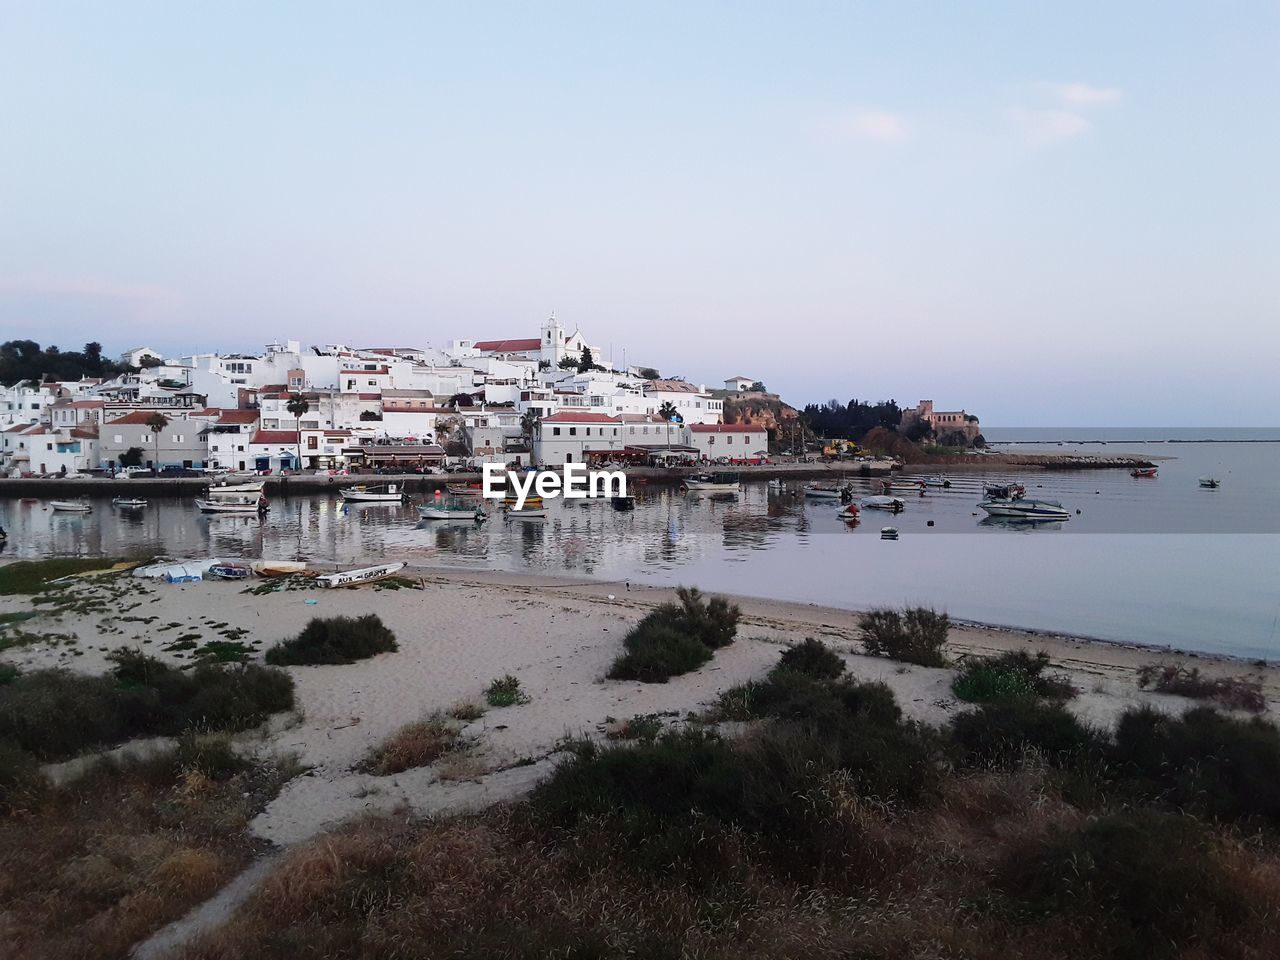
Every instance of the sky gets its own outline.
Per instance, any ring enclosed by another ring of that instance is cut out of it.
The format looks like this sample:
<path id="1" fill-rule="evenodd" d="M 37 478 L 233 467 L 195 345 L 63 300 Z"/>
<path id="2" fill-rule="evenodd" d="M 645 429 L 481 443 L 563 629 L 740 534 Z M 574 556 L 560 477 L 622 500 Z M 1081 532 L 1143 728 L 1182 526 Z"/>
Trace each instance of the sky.
<path id="1" fill-rule="evenodd" d="M 758 378 L 795 404 L 836 398 L 931 400 L 999 425 L 1274 425 L 1280 422 L 1280 109 L 1280 6 L 1274 3 L 722 2 L 569 3 L 76 2 L 0 0 L 0 339 L 29 338 L 70 348 L 97 339 L 113 354 L 144 343 L 166 352 L 257 349 L 274 339 L 381 346 L 534 335 L 550 312 L 614 356 L 711 385 L 736 374 Z"/>

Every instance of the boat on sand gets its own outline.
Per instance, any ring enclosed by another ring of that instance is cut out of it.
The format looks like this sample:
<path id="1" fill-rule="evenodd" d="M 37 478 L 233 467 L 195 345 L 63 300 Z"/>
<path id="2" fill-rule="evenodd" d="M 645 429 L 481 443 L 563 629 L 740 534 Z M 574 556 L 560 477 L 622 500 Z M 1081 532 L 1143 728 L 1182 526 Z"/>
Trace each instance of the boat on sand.
<path id="1" fill-rule="evenodd" d="M 316 577 L 318 583 L 323 587 L 329 588 L 344 587 L 352 587 L 374 582 L 393 576 L 407 565 L 403 562 L 397 562 L 388 564 L 337 572 Z"/>

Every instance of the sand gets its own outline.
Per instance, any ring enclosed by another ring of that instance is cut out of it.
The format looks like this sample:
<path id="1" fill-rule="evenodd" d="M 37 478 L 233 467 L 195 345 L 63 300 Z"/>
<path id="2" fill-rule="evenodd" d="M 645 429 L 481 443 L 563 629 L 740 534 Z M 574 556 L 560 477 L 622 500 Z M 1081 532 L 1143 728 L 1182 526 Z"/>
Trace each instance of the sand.
<path id="1" fill-rule="evenodd" d="M 295 844 L 356 814 L 405 808 L 424 815 L 473 809 L 522 794 L 553 768 L 562 737 L 603 734 L 611 723 L 638 715 L 663 714 L 672 723 L 712 703 L 723 689 L 765 674 L 788 644 L 814 636 L 841 652 L 853 677 L 888 683 L 909 717 L 939 725 L 965 706 L 950 693 L 952 670 L 915 667 L 860 654 L 854 611 L 737 597 L 744 614 L 737 640 L 701 669 L 662 685 L 603 680 L 629 626 L 673 591 L 606 582 L 425 568 L 407 570 L 422 589 L 289 590 L 265 595 L 250 595 L 242 583 L 212 581 L 172 586 L 119 577 L 95 578 L 74 589 L 109 596 L 116 612 L 45 614 L 21 625 L 30 633 L 71 635 L 76 641 L 32 642 L 0 653 L 0 659 L 29 668 L 59 665 L 90 673 L 107 668 L 106 650 L 129 645 L 174 662 L 189 662 L 190 651 L 163 651 L 177 637 L 199 633 L 202 642 L 238 628 L 261 650 L 299 630 L 311 616 L 375 613 L 397 634 L 400 650 L 352 665 L 289 668 L 297 683 L 298 711 L 240 739 L 243 748 L 263 754 L 294 753 L 307 767 L 250 826 L 257 836 L 281 845 Z M 1068 707 L 1088 721 L 1108 725 L 1130 704 L 1151 703 L 1176 713 L 1193 702 L 1136 688 L 1136 667 L 1158 660 L 1187 659 L 1164 651 L 969 625 L 952 628 L 950 658 L 1015 649 L 1044 650 L 1081 691 Z M 475 745 L 467 757 L 391 776 L 374 776 L 357 769 L 378 743 L 407 723 L 463 701 L 481 703 L 488 682 L 507 673 L 518 676 L 529 703 L 490 709 L 462 731 Z M 1200 655 L 1191 660 L 1208 675 L 1252 673 L 1263 682 L 1271 716 L 1280 702 L 1280 668 Z M 31 609 L 29 597 L 0 597 L 0 613 Z M 155 617 L 150 624 L 122 617 Z"/>

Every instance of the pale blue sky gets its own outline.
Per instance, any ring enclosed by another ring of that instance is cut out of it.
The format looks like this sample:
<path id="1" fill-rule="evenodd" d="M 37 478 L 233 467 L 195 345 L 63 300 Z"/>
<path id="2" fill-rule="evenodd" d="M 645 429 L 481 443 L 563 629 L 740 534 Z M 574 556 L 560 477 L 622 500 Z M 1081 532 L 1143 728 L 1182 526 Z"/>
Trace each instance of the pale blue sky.
<path id="1" fill-rule="evenodd" d="M 737 373 L 761 377 L 794 402 L 858 396 L 967 406 L 992 424 L 1276 424 L 1280 346 L 1280 8 L 1274 3 L 356 3 L 0 2 L 0 339 L 23 336 L 71 347 L 96 338 L 113 351 L 144 342 L 162 349 L 252 349 L 273 338 L 386 344 L 533 334 L 548 310 L 629 360 L 709 383 Z"/>

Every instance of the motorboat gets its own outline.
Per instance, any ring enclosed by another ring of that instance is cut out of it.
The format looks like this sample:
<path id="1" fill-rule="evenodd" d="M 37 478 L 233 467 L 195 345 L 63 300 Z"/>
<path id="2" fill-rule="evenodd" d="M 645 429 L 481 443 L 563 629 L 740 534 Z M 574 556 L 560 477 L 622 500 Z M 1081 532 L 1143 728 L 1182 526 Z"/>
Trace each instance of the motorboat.
<path id="1" fill-rule="evenodd" d="M 633 511 L 636 506 L 636 501 L 634 496 L 630 495 L 617 495 L 610 498 L 613 509 L 620 512 Z"/>
<path id="2" fill-rule="evenodd" d="M 302 561 L 274 560 L 260 560 L 251 562 L 250 567 L 254 574 L 260 577 L 268 578 L 300 575 L 307 571 L 307 564 Z"/>
<path id="3" fill-rule="evenodd" d="M 511 508 L 504 511 L 505 518 L 509 520 L 538 519 L 545 519 L 549 513 L 544 506 L 531 507 L 527 506 L 520 509 Z"/>
<path id="4" fill-rule="evenodd" d="M 1015 500 L 1025 497 L 1026 491 L 1025 486 L 1018 482 L 988 482 L 983 484 L 983 495 L 986 500 Z"/>
<path id="5" fill-rule="evenodd" d="M 1057 501 L 1021 498 L 1014 499 L 987 499 L 977 505 L 990 516 L 1027 521 L 1065 521 L 1070 519 L 1070 512 Z"/>
<path id="6" fill-rule="evenodd" d="M 1215 478 L 1209 477 L 1199 479 L 1199 484 L 1200 488 L 1215 489 L 1220 486 L 1220 481 Z"/>
<path id="7" fill-rule="evenodd" d="M 952 484 L 950 479 L 940 475 L 925 477 L 922 481 L 925 486 L 932 487 L 950 488 Z"/>
<path id="8" fill-rule="evenodd" d="M 902 498 L 885 495 L 866 496 L 858 504 L 863 509 L 876 509 L 887 510 L 897 513 L 905 509 L 905 502 Z"/>
<path id="9" fill-rule="evenodd" d="M 111 502 L 114 507 L 123 510 L 140 510 L 144 508 L 148 505 L 148 500 L 140 498 L 114 497 Z"/>
<path id="10" fill-rule="evenodd" d="M 811 483 L 804 486 L 804 497 L 812 499 L 840 499 L 844 485 L 834 484 Z"/>
<path id="11" fill-rule="evenodd" d="M 197 508 L 203 513 L 224 513 L 250 515 L 265 512 L 267 508 L 267 500 L 259 494 L 252 493 L 228 495 L 212 492 L 205 498 L 193 498 Z"/>
<path id="12" fill-rule="evenodd" d="M 895 527 L 887 526 L 881 528 L 880 537 L 883 540 L 890 540 L 895 541 L 899 539 L 899 530 Z"/>
<path id="13" fill-rule="evenodd" d="M 1130 476 L 1134 478 L 1153 478 L 1157 477 L 1158 471 L 1158 467 L 1154 466 L 1148 467 L 1137 467 L 1130 471 Z"/>
<path id="14" fill-rule="evenodd" d="M 226 561 L 215 563 L 208 568 L 207 574 L 215 579 L 235 580 L 249 578 L 253 573 L 251 565 L 237 561 Z"/>
<path id="15" fill-rule="evenodd" d="M 480 505 L 472 506 L 431 503 L 420 505 L 416 508 L 419 516 L 425 520 L 445 520 L 479 522 L 484 521 L 489 517 Z"/>
<path id="16" fill-rule="evenodd" d="M 221 481 L 211 483 L 208 488 L 208 492 L 223 495 L 257 493 L 261 493 L 266 485 L 264 479 L 255 481 L 232 483 Z"/>
<path id="17" fill-rule="evenodd" d="M 483 497 L 483 487 L 479 484 L 446 484 L 446 490 L 451 496 L 460 497 Z"/>
<path id="18" fill-rule="evenodd" d="M 682 484 L 685 491 L 692 493 L 725 493 L 736 494 L 740 492 L 740 479 L 738 473 L 719 472 L 711 474 L 700 474 L 686 477 Z"/>
<path id="19" fill-rule="evenodd" d="M 52 511 L 65 512 L 82 513 L 86 514 L 92 512 L 92 506 L 88 500 L 81 499 L 79 500 L 53 500 L 49 501 L 49 506 Z"/>
<path id="20" fill-rule="evenodd" d="M 541 507 L 544 503 L 543 497 L 535 494 L 532 494 L 525 497 L 523 501 L 524 506 L 529 507 Z M 520 498 L 515 495 L 507 495 L 501 502 L 503 509 L 510 509 L 514 508 L 521 503 Z"/>
<path id="21" fill-rule="evenodd" d="M 860 514 L 860 507 L 856 504 L 851 503 L 844 506 L 838 511 L 837 516 L 842 520 L 846 522 L 858 522 Z"/>
<path id="22" fill-rule="evenodd" d="M 403 562 L 392 563 L 323 575 L 316 578 L 320 585 L 327 588 L 354 586 L 375 582 L 393 576 L 407 565 Z"/>
<path id="23" fill-rule="evenodd" d="M 400 503 L 404 498 L 404 494 L 397 484 L 388 483 L 375 485 L 358 485 L 351 487 L 341 488 L 339 492 L 342 499 L 348 502 L 365 503 Z"/>
<path id="24" fill-rule="evenodd" d="M 882 479 L 880 483 L 883 493 L 888 494 L 896 490 L 920 491 L 925 485 L 922 480 L 914 478 L 892 478 L 890 479 Z"/>

